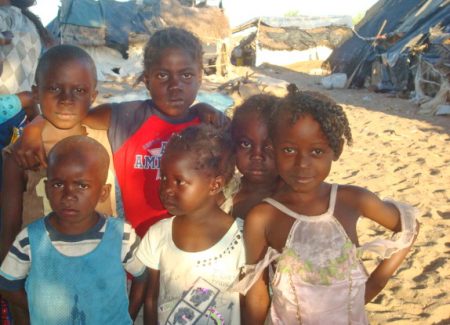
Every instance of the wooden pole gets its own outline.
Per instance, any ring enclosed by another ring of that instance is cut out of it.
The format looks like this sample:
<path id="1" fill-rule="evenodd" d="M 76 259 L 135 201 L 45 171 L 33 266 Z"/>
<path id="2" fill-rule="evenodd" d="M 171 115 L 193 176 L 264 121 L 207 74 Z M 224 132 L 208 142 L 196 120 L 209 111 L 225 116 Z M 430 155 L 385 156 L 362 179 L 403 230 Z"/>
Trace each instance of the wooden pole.
<path id="1" fill-rule="evenodd" d="M 360 61 L 349 78 L 348 79 L 346 83 L 345 88 L 349 88 L 354 77 L 361 67 L 369 55 L 370 54 L 370 50 L 374 47 L 375 43 L 381 34 L 387 23 L 387 20 L 385 19 L 382 24 L 375 38 L 372 42 L 368 50 L 365 55 Z"/>

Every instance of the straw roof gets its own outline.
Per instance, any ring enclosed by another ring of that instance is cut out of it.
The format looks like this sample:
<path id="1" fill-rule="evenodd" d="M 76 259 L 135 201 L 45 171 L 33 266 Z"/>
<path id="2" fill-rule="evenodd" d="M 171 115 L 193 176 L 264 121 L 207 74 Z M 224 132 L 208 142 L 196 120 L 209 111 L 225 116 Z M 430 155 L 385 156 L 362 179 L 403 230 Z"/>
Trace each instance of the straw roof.
<path id="1" fill-rule="evenodd" d="M 344 41 L 352 36 L 352 33 L 349 27 L 334 26 L 320 27 L 308 29 L 290 28 L 280 28 L 268 26 L 261 24 L 258 31 L 258 41 L 261 46 L 273 50 L 303 50 L 318 46 L 325 46 L 329 48 L 334 49 Z"/>
<path id="2" fill-rule="evenodd" d="M 216 40 L 225 38 L 230 36 L 230 29 L 228 20 L 222 10 L 218 8 L 199 8 L 182 6 L 178 0 L 161 0 L 161 17 L 167 26 L 174 26 L 183 28 L 192 32 L 198 36 L 203 42 L 211 42 Z"/>

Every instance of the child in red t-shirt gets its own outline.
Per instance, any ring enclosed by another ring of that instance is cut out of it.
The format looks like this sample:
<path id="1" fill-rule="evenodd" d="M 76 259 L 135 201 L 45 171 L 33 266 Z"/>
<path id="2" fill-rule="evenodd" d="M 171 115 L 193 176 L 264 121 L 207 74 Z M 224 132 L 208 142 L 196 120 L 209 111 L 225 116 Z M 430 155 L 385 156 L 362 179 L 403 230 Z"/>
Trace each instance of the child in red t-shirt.
<path id="1" fill-rule="evenodd" d="M 153 34 L 145 47 L 143 79 L 152 99 L 112 104 L 104 104 L 91 111 L 83 122 L 93 128 L 108 129 L 108 136 L 112 147 L 114 164 L 123 201 L 125 217 L 135 229 L 139 236 L 143 236 L 152 224 L 168 215 L 158 197 L 160 160 L 167 142 L 173 132 L 178 132 L 187 127 L 207 120 L 211 115 L 211 109 L 201 104 L 191 107 L 202 82 L 202 47 L 199 39 L 189 32 L 182 29 L 172 27 L 160 30 Z M 25 129 L 22 144 L 22 153 L 28 148 L 38 148 L 36 137 L 40 123 L 34 123 L 33 127 Z M 38 159 L 28 154 L 18 158 L 23 166 L 32 166 Z"/>

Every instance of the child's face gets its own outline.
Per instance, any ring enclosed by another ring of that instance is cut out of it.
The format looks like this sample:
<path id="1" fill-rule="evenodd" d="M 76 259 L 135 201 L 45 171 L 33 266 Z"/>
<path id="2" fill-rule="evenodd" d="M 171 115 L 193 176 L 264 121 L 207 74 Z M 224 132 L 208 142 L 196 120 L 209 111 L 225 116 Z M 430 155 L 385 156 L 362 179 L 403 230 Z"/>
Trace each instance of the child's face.
<path id="1" fill-rule="evenodd" d="M 46 194 L 56 217 L 67 224 L 72 224 L 78 227 L 85 225 L 88 229 L 95 215 L 95 208 L 98 202 L 103 202 L 108 198 L 110 189 L 109 185 L 105 185 L 99 172 L 100 164 L 96 161 L 95 152 L 90 152 L 89 156 L 87 155 L 82 159 L 73 159 L 67 158 L 54 163 L 54 165 L 50 165 L 48 171 L 48 178 L 45 184 Z"/>
<path id="2" fill-rule="evenodd" d="M 278 172 L 282 178 L 294 191 L 299 192 L 310 191 L 319 187 L 329 174 L 333 160 L 338 159 L 329 144 L 328 140 L 322 131 L 319 123 L 310 115 L 301 116 L 293 125 L 291 122 L 291 118 L 288 114 L 284 113 L 280 118 L 276 126 L 276 130 L 274 139 L 275 159 Z"/>
<path id="3" fill-rule="evenodd" d="M 161 162 L 161 170 L 160 197 L 163 204 L 170 214 L 179 216 L 191 214 L 200 211 L 208 200 L 215 201 L 215 195 L 218 190 L 215 181 L 215 177 L 209 175 L 203 170 L 196 170 L 197 164 L 195 155 L 184 152 L 168 152 L 166 151 Z"/>
<path id="4" fill-rule="evenodd" d="M 80 124 L 86 115 L 97 94 L 96 88 L 96 81 L 88 63 L 83 60 L 76 60 L 72 60 L 51 64 L 42 71 L 38 79 L 38 84 L 33 87 L 33 94 L 37 102 L 39 102 L 44 116 L 47 120 L 57 128 L 62 129 L 70 129 Z"/>
<path id="5" fill-rule="evenodd" d="M 278 175 L 275 167 L 273 145 L 268 133 L 267 124 L 260 118 L 256 112 L 252 112 L 243 115 L 236 125 L 236 130 L 232 136 L 236 146 L 236 165 L 238 169 L 243 175 L 244 179 L 252 183 L 258 184 L 267 183 L 273 183 Z"/>
<path id="6" fill-rule="evenodd" d="M 153 101 L 158 109 L 164 114 L 171 117 L 181 117 L 185 115 L 197 96 L 197 93 L 201 84 L 202 72 L 199 65 L 186 51 L 176 48 L 168 48 L 163 51 L 160 57 L 159 61 L 155 62 L 144 74 L 144 78 L 147 89 L 149 90 Z"/>

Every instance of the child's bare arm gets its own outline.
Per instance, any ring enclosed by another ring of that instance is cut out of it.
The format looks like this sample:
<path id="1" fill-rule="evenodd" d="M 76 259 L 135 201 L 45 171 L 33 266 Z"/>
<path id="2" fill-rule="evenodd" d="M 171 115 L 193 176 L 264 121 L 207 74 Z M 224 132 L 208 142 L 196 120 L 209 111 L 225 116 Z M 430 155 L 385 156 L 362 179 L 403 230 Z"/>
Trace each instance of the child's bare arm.
<path id="1" fill-rule="evenodd" d="M 45 125 L 45 118 L 42 116 L 38 116 L 24 128 L 23 135 L 14 148 L 13 154 L 15 159 L 20 166 L 26 169 L 34 168 L 39 165 L 45 167 L 47 166 L 45 153 L 41 136 Z M 89 111 L 88 115 L 83 119 L 82 123 L 94 129 L 107 130 L 109 127 L 111 116 L 111 106 L 108 104 L 103 104 Z"/>
<path id="2" fill-rule="evenodd" d="M 149 268 L 148 284 L 146 292 L 144 307 L 144 323 L 147 325 L 158 325 L 158 320 L 157 305 L 158 304 L 159 288 L 160 272 L 161 271 Z"/>
<path id="3" fill-rule="evenodd" d="M 3 182 L 2 186 L 6 195 L 1 195 L 1 216 L 0 239 L 0 260 L 3 260 L 6 256 L 15 238 L 21 229 L 22 223 L 22 203 L 23 193 L 25 189 L 24 174 L 22 169 L 17 164 L 11 155 L 3 153 Z"/>
<path id="4" fill-rule="evenodd" d="M 13 148 L 13 156 L 19 166 L 25 169 L 35 168 L 40 165 L 47 167 L 45 153 L 41 136 L 45 125 L 45 119 L 39 115 L 23 129 L 23 133 Z"/>
<path id="5" fill-rule="evenodd" d="M 25 112 L 29 120 L 33 120 L 35 117 L 39 115 L 39 110 L 37 106 L 31 91 L 24 91 L 16 94 L 19 99 L 21 103 L 22 108 Z"/>
<path id="6" fill-rule="evenodd" d="M 265 255 L 269 246 L 266 236 L 266 219 L 264 216 L 264 208 L 259 205 L 253 208 L 246 217 L 244 227 L 244 240 L 246 248 L 246 257 L 248 265 L 253 265 L 258 263 Z M 268 272 L 267 268 L 246 294 L 245 301 L 244 324 L 263 324 L 266 318 L 270 303 L 268 287 Z"/>
<path id="7" fill-rule="evenodd" d="M 399 211 L 392 203 L 384 201 L 379 198 L 374 194 L 366 190 L 360 189 L 355 197 L 357 197 L 358 206 L 362 215 L 395 232 L 398 232 L 402 230 L 401 220 Z M 389 280 L 406 257 L 416 237 L 415 236 L 411 244 L 411 245 L 400 250 L 388 258 L 383 260 L 374 270 L 370 275 L 366 285 L 365 302 L 369 302 L 383 289 Z M 419 227 L 416 223 L 416 234 L 417 234 Z"/>
<path id="8" fill-rule="evenodd" d="M 410 246 L 401 250 L 394 254 L 389 258 L 384 260 L 373 270 L 368 279 L 366 283 L 365 294 L 365 303 L 367 304 L 381 292 L 386 285 L 388 281 L 406 257 L 410 250 Z"/>
<path id="9" fill-rule="evenodd" d="M 129 313 L 133 321 L 135 320 L 142 305 L 145 299 L 147 288 L 148 283 L 148 279 L 147 272 L 145 272 L 145 276 L 141 276 L 138 278 L 134 277 L 132 280 L 129 296 Z"/>
<path id="10" fill-rule="evenodd" d="M 84 118 L 82 123 L 94 129 L 103 130 L 108 130 L 110 125 L 111 117 L 111 104 L 102 104 L 90 110 L 85 118 Z"/>

